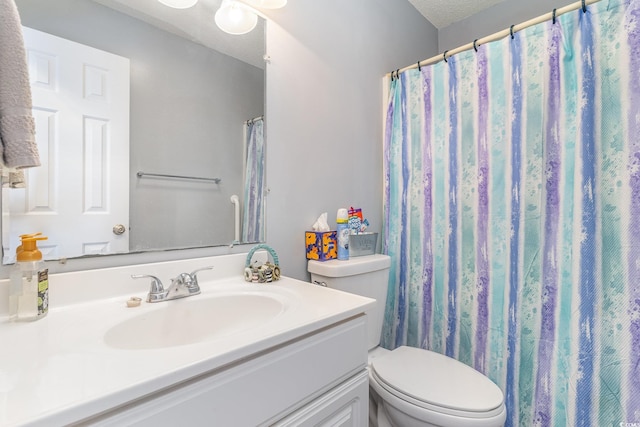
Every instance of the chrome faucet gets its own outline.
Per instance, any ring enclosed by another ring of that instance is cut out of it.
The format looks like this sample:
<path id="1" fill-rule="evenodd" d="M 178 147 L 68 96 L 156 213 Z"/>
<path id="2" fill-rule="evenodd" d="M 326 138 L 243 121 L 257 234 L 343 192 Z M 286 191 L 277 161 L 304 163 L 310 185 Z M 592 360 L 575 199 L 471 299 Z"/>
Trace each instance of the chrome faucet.
<path id="1" fill-rule="evenodd" d="M 160 279 L 152 275 L 131 275 L 132 279 L 147 278 L 151 278 L 150 290 L 147 299 L 148 303 L 159 302 L 192 296 L 201 293 L 197 278 L 197 273 L 204 270 L 214 269 L 213 265 L 192 271 L 191 273 L 182 273 L 172 279 L 169 288 L 165 290 Z"/>

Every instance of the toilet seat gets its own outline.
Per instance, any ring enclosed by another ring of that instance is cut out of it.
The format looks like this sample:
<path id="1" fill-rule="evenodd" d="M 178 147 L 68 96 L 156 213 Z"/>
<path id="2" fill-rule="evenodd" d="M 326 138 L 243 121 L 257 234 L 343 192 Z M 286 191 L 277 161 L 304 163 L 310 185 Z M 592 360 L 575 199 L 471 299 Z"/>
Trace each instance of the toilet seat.
<path id="1" fill-rule="evenodd" d="M 432 412 L 466 418 L 492 418 L 501 415 L 504 411 L 504 397 L 499 387 L 479 372 L 459 361 L 431 351 L 404 346 L 399 347 L 388 354 L 375 359 L 371 363 L 370 376 L 372 381 L 396 398 Z"/>

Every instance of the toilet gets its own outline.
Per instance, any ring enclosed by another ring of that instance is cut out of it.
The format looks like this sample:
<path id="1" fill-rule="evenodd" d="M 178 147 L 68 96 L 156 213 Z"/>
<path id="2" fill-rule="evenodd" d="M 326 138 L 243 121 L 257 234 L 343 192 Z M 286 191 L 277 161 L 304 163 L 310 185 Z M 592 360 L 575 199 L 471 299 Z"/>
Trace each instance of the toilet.
<path id="1" fill-rule="evenodd" d="M 369 354 L 369 376 L 370 392 L 369 425 L 383 427 L 499 427 L 504 425 L 506 414 L 503 394 L 500 388 L 488 378 L 462 362 L 435 352 L 406 346 L 402 346 L 390 351 L 379 346 L 386 302 L 390 260 L 388 255 L 376 254 L 351 258 L 347 260 L 309 261 L 308 268 L 313 283 L 335 289 L 376 299 L 378 303 L 367 314 Z"/>

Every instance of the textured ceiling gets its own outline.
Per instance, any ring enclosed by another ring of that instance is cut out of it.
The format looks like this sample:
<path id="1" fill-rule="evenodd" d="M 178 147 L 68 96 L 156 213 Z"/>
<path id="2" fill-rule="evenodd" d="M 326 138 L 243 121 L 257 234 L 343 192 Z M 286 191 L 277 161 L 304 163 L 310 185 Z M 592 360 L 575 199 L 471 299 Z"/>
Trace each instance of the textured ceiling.
<path id="1" fill-rule="evenodd" d="M 437 28 L 440 29 L 469 17 L 474 14 L 505 0 L 408 0 L 412 5 L 428 20 Z"/>

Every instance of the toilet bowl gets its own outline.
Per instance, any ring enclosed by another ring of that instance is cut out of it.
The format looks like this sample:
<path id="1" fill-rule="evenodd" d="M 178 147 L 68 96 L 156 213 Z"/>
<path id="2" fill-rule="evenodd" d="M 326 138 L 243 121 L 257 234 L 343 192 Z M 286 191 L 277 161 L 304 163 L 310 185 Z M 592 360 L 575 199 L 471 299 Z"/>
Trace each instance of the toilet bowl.
<path id="1" fill-rule="evenodd" d="M 369 361 L 369 377 L 372 400 L 377 406 L 376 420 L 371 420 L 371 425 L 412 427 L 439 426 L 476 427 L 503 427 L 506 416 L 503 393 L 497 385 L 479 372 L 456 360 L 432 351 L 403 346 Z"/>
<path id="2" fill-rule="evenodd" d="M 390 260 L 388 256 L 379 254 L 352 258 L 348 260 L 309 261 L 308 266 L 312 281 L 336 289 L 376 299 L 378 303 L 375 308 L 367 312 L 368 319 L 370 407 L 370 426 L 387 427 L 499 427 L 504 425 L 506 414 L 503 394 L 499 387 L 484 375 L 463 363 L 439 353 L 417 348 L 402 346 L 390 351 L 379 347 L 387 291 Z"/>

